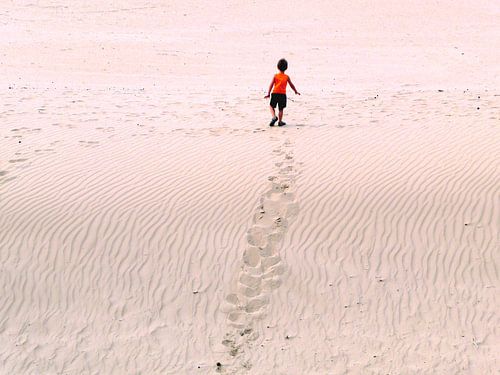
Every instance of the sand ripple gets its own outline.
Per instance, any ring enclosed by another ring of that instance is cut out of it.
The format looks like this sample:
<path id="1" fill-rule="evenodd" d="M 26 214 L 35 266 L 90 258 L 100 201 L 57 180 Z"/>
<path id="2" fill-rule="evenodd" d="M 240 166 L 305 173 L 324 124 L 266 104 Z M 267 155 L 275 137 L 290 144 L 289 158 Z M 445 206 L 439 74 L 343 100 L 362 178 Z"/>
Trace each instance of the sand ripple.
<path id="1" fill-rule="evenodd" d="M 498 98 L 484 93 L 481 114 L 468 102 L 470 94 L 426 92 L 381 92 L 377 98 L 341 95 L 330 99 L 340 113 L 329 111 L 320 119 L 319 97 L 302 100 L 302 112 L 284 128 L 269 128 L 253 120 L 262 103 L 240 98 L 233 106 L 243 111 L 243 123 L 230 123 L 226 115 L 210 110 L 203 94 L 192 94 L 194 112 L 201 117 L 208 110 L 207 124 L 161 114 L 156 103 L 157 117 L 144 118 L 140 107 L 154 100 L 149 93 L 96 92 L 71 91 L 73 104 L 63 102 L 68 92 L 40 94 L 44 111 L 2 114 L 10 129 L 1 129 L 0 199 L 0 372 L 7 373 L 143 373 L 154 374 L 235 373 L 272 374 L 493 373 L 496 367 L 494 350 L 498 337 L 498 261 L 500 202 L 498 115 Z M 72 105 L 75 113 L 65 124 L 60 116 Z M 19 126 L 34 117 L 37 126 Z M 177 107 L 166 99 L 166 109 Z M 129 112 L 115 106 L 128 104 Z"/>

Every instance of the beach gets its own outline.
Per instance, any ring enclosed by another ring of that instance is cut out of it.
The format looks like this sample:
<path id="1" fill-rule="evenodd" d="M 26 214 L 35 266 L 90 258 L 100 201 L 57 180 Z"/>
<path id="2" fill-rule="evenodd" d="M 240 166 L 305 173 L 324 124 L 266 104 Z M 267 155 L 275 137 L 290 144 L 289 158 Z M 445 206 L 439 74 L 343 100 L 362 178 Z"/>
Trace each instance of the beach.
<path id="1" fill-rule="evenodd" d="M 395 2 L 372 3 L 367 1 L 267 2 L 122 1 L 113 3 L 45 1 L 8 1 L 0 12 L 1 49 L 0 134 L 0 374 L 254 374 L 258 375 L 375 374 L 498 374 L 500 225 L 500 52 L 499 5 L 493 1 Z M 289 91 L 283 127 L 269 127 L 270 115 L 266 92 L 281 57 L 288 59 L 288 73 L 301 95 Z"/>

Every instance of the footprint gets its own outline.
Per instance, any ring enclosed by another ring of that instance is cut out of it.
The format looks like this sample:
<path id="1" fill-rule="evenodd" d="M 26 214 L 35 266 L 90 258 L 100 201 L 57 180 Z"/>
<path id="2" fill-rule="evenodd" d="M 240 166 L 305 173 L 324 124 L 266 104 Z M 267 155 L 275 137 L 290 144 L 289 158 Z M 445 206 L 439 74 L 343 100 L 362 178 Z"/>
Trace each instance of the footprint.
<path id="1" fill-rule="evenodd" d="M 225 336 L 222 344 L 229 349 L 229 356 L 239 358 L 249 347 L 248 340 L 238 338 L 238 334 L 245 332 L 254 332 L 253 325 L 255 321 L 264 317 L 269 304 L 272 292 L 282 284 L 282 275 L 287 271 L 279 253 L 282 240 L 289 226 L 289 221 L 298 214 L 299 206 L 294 189 L 295 178 L 296 172 L 291 141 L 285 141 L 282 146 L 272 151 L 283 159 L 275 164 L 279 173 L 268 177 L 270 187 L 260 198 L 260 203 L 253 216 L 253 225 L 248 229 L 246 237 L 248 245 L 242 254 L 241 265 L 236 275 L 232 288 L 225 298 L 220 310 L 226 314 L 228 326 L 233 328 Z M 245 365 L 252 365 L 247 361 L 243 361 Z"/>

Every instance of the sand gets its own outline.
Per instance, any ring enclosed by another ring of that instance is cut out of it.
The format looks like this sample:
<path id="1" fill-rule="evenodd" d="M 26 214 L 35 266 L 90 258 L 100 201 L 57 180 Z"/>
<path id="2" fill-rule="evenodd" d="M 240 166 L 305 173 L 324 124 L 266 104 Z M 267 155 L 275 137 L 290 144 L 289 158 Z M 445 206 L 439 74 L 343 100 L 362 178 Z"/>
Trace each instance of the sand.
<path id="1" fill-rule="evenodd" d="M 125 1 L 108 4 L 95 1 L 6 2 L 0 11 L 1 78 L 0 135 L 0 374 L 378 374 L 498 374 L 499 323 L 500 175 L 499 6 L 495 1 L 351 2 L 263 2 Z M 265 93 L 280 57 L 289 59 L 289 73 L 302 96 L 289 95 L 284 127 L 271 128 Z"/>

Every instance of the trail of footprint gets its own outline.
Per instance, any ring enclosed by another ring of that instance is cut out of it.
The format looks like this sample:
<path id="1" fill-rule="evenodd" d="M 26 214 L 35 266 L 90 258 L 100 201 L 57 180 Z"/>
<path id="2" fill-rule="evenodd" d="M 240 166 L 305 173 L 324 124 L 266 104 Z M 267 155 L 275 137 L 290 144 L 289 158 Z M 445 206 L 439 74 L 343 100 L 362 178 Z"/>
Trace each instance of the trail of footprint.
<path id="1" fill-rule="evenodd" d="M 280 286 L 285 267 L 279 253 L 280 245 L 289 225 L 290 220 L 297 216 L 299 208 L 294 188 L 296 173 L 292 145 L 288 139 L 283 145 L 273 151 L 274 155 L 279 157 L 276 166 L 278 170 L 277 174 L 269 177 L 270 187 L 262 196 L 253 218 L 253 224 L 247 233 L 247 246 L 243 254 L 240 269 L 236 275 L 234 284 L 223 303 L 222 310 L 227 316 L 227 322 L 231 329 L 226 333 L 222 343 L 227 349 L 231 357 L 242 359 L 241 366 L 247 369 L 251 368 L 251 364 L 242 357 L 246 349 L 250 348 L 259 335 L 253 328 L 253 323 L 265 315 L 272 291 Z"/>

